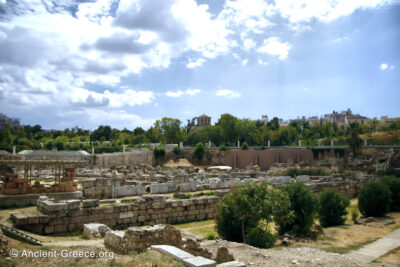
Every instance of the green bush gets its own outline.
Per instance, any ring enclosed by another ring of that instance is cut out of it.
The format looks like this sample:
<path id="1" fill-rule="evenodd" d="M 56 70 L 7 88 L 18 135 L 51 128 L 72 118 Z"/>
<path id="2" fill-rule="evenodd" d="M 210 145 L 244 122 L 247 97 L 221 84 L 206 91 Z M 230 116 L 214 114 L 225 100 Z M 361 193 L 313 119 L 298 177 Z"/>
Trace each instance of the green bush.
<path id="1" fill-rule="evenodd" d="M 206 154 L 206 159 L 210 162 L 211 162 L 213 155 L 211 151 L 209 150 L 207 150 L 205 154 Z"/>
<path id="2" fill-rule="evenodd" d="M 357 219 L 358 219 L 359 215 L 358 209 L 353 209 L 351 212 L 351 216 L 353 223 L 356 223 Z"/>
<path id="3" fill-rule="evenodd" d="M 165 155 L 165 148 L 162 146 L 157 146 L 154 148 L 154 152 L 153 150 L 155 158 L 157 158 L 164 157 Z"/>
<path id="4" fill-rule="evenodd" d="M 174 147 L 173 152 L 176 156 L 177 155 L 181 152 L 181 149 L 178 147 L 180 146 L 176 146 L 177 147 Z"/>
<path id="5" fill-rule="evenodd" d="M 381 182 L 373 182 L 364 186 L 361 190 L 358 197 L 358 206 L 361 213 L 363 215 L 366 217 L 372 216 L 375 217 L 379 217 L 383 216 L 390 211 L 391 195 L 390 189 L 386 185 Z"/>
<path id="6" fill-rule="evenodd" d="M 222 151 L 229 151 L 229 147 L 223 144 L 224 145 L 220 145 L 219 150 Z"/>
<path id="7" fill-rule="evenodd" d="M 247 150 L 248 148 L 248 144 L 245 142 L 244 141 L 241 147 L 243 150 Z"/>
<path id="8" fill-rule="evenodd" d="M 193 158 L 195 158 L 199 160 L 202 160 L 204 156 L 205 151 L 204 146 L 204 144 L 202 143 L 197 143 L 194 150 L 193 154 Z"/>
<path id="9" fill-rule="evenodd" d="M 293 214 L 289 209 L 290 205 L 288 194 L 280 190 L 272 189 L 268 189 L 267 185 L 251 184 L 246 184 L 245 186 L 235 187 L 217 203 L 216 220 L 216 227 L 219 236 L 226 240 L 238 242 L 246 242 L 245 236 L 251 228 L 257 227 L 260 221 L 273 222 L 277 225 L 285 225 L 292 222 Z"/>
<path id="10" fill-rule="evenodd" d="M 380 181 L 389 187 L 389 188 L 391 192 L 391 202 L 390 211 L 400 211 L 400 178 L 395 176 L 383 176 Z"/>
<path id="11" fill-rule="evenodd" d="M 349 199 L 339 194 L 335 189 L 331 188 L 326 188 L 320 193 L 318 197 L 319 203 L 318 210 L 319 216 L 319 220 L 322 226 L 326 227 L 329 226 L 341 225 L 345 222 L 347 213 L 346 209 L 350 203 Z"/>
<path id="12" fill-rule="evenodd" d="M 246 240 L 249 245 L 260 248 L 269 248 L 273 247 L 276 241 L 276 237 L 270 232 L 259 227 L 255 227 L 250 229 L 246 235 Z"/>
<path id="13" fill-rule="evenodd" d="M 290 210 L 292 210 L 294 214 L 294 219 L 292 223 L 284 225 L 280 225 L 280 235 L 288 231 L 300 235 L 306 235 L 310 234 L 312 225 L 313 225 L 316 216 L 317 206 L 317 200 L 313 193 L 309 188 L 305 186 L 303 182 L 296 182 L 282 187 L 283 191 L 288 193 L 290 201 Z"/>

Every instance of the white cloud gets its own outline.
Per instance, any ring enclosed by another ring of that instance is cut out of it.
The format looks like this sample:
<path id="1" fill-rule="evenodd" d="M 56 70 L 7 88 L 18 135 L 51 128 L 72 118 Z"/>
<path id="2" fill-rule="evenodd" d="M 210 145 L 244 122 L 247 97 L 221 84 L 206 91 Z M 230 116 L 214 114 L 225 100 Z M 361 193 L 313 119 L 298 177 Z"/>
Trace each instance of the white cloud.
<path id="1" fill-rule="evenodd" d="M 243 59 L 242 62 L 242 66 L 243 66 L 247 65 L 248 61 L 248 59 Z"/>
<path id="2" fill-rule="evenodd" d="M 5 5 L 7 0 L 0 0 L 0 5 Z"/>
<path id="3" fill-rule="evenodd" d="M 343 16 L 349 15 L 358 9 L 374 8 L 382 6 L 389 3 L 395 3 L 396 0 L 342 0 L 330 1 L 332 0 L 293 0 L 289 1 L 276 1 L 273 10 L 281 14 L 282 17 L 286 18 L 292 23 L 309 21 L 314 18 L 324 22 L 329 22 Z"/>
<path id="4" fill-rule="evenodd" d="M 258 64 L 266 66 L 270 65 L 269 64 L 268 62 L 263 60 L 260 58 L 259 57 L 257 61 L 258 63 Z"/>
<path id="5" fill-rule="evenodd" d="M 347 36 L 342 36 L 344 37 L 339 37 L 333 40 L 333 42 L 338 43 L 336 42 L 341 42 L 345 41 L 349 39 Z"/>
<path id="6" fill-rule="evenodd" d="M 187 94 L 192 96 L 197 94 L 201 92 L 201 90 L 199 89 L 188 89 L 184 92 Z"/>
<path id="7" fill-rule="evenodd" d="M 180 97 L 184 95 L 188 95 L 193 96 L 201 92 L 201 90 L 199 89 L 188 89 L 184 91 L 179 90 L 174 92 L 175 91 L 169 91 L 165 93 L 166 96 L 173 97 L 175 98 Z"/>
<path id="8" fill-rule="evenodd" d="M 243 47 L 245 51 L 248 51 L 256 46 L 256 44 L 253 39 L 247 38 L 249 39 L 245 39 L 243 42 Z"/>
<path id="9" fill-rule="evenodd" d="M 192 61 L 190 58 L 189 61 L 186 66 L 188 68 L 194 68 L 199 67 L 206 61 L 202 58 L 197 59 L 196 61 Z"/>
<path id="10" fill-rule="evenodd" d="M 165 93 L 167 97 L 168 96 L 171 97 L 176 97 L 174 98 L 182 96 L 184 93 L 183 91 L 179 90 L 175 92 L 171 91 L 169 91 Z"/>
<path id="11" fill-rule="evenodd" d="M 383 63 L 379 66 L 381 70 L 389 70 L 389 71 L 394 69 L 396 67 L 393 65 L 388 65 L 387 63 Z"/>
<path id="12" fill-rule="evenodd" d="M 286 42 L 281 42 L 279 38 L 277 37 L 271 37 L 269 38 L 264 40 L 263 46 L 261 46 L 258 50 L 258 52 L 271 55 L 276 56 L 281 60 L 285 60 L 287 58 L 289 51 L 291 48 L 290 44 Z"/>
<path id="13" fill-rule="evenodd" d="M 222 90 L 218 90 L 216 93 L 217 96 L 225 96 L 231 98 L 240 98 L 241 96 L 242 95 L 238 92 L 233 91 L 226 89 L 220 89 Z"/>

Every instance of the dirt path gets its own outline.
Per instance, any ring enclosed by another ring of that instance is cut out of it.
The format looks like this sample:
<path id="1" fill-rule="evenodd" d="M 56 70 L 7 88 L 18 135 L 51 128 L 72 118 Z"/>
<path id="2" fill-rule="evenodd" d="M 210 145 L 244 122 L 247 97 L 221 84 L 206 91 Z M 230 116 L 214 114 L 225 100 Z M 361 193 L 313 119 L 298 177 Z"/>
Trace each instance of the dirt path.
<path id="1" fill-rule="evenodd" d="M 400 228 L 394 231 L 379 239 L 374 242 L 367 245 L 355 251 L 353 251 L 347 254 L 349 256 L 364 262 L 370 262 L 382 256 L 388 252 L 399 247 L 400 247 Z"/>

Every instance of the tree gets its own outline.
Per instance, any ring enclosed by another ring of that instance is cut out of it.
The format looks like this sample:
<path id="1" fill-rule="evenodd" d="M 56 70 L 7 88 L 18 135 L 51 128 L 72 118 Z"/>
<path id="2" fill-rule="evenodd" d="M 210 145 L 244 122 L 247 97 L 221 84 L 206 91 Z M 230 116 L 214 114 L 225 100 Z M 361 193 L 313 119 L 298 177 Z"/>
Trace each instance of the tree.
<path id="1" fill-rule="evenodd" d="M 199 160 L 202 160 L 204 156 L 205 151 L 204 146 L 204 144 L 202 143 L 198 143 L 195 147 L 193 154 L 193 158 L 195 158 Z"/>
<path id="2" fill-rule="evenodd" d="M 290 210 L 292 210 L 294 214 L 294 219 L 292 223 L 281 226 L 281 234 L 288 231 L 301 235 L 308 235 L 313 224 L 317 213 L 317 201 L 312 191 L 302 182 L 296 182 L 282 187 L 283 191 L 288 193 L 291 205 L 290 206 Z"/>
<path id="3" fill-rule="evenodd" d="M 375 217 L 379 217 L 383 216 L 390 211 L 391 198 L 391 194 L 390 190 L 387 185 L 386 185 L 381 182 L 373 182 L 364 186 L 361 190 L 358 197 L 358 206 L 361 213 L 366 217 L 372 216 Z"/>
<path id="4" fill-rule="evenodd" d="M 272 120 L 267 123 L 268 128 L 274 131 L 278 130 L 280 126 L 279 122 L 279 118 L 275 117 Z"/>
<path id="5" fill-rule="evenodd" d="M 359 133 L 360 131 L 358 123 L 350 123 L 348 129 L 348 133 L 347 142 L 351 151 L 352 151 L 353 155 L 354 156 L 358 155 L 360 152 L 363 141 L 362 140 L 359 136 Z"/>
<path id="6" fill-rule="evenodd" d="M 238 139 L 238 134 L 237 123 L 238 119 L 235 117 L 229 114 L 222 114 L 220 118 L 217 123 L 221 128 L 221 133 L 225 143 L 235 143 Z"/>
<path id="7" fill-rule="evenodd" d="M 341 225 L 345 222 L 347 213 L 346 209 L 350 203 L 349 199 L 339 194 L 335 189 L 331 188 L 326 188 L 319 194 L 318 198 L 319 202 L 318 208 L 319 220 L 322 226 L 327 227 L 325 226 L 330 226 Z"/>
<path id="8" fill-rule="evenodd" d="M 178 143 L 183 140 L 182 139 L 184 130 L 180 128 L 180 124 L 181 124 L 180 120 L 171 118 L 169 118 L 165 117 L 160 120 L 157 120 L 154 125 L 154 129 L 155 127 L 161 134 L 162 141 L 168 143 Z"/>
<path id="9" fill-rule="evenodd" d="M 218 234 L 224 239 L 231 241 L 242 242 L 246 242 L 246 235 L 254 228 L 258 227 L 260 222 L 264 221 L 267 225 L 273 222 L 277 225 L 285 225 L 291 222 L 293 218 L 293 213 L 289 211 L 290 203 L 287 193 L 280 190 L 270 189 L 265 185 L 259 185 L 260 184 L 246 184 L 245 186 L 235 187 L 220 201 L 217 203 L 216 224 Z"/>
<path id="10" fill-rule="evenodd" d="M 111 138 L 111 133 L 112 131 L 110 126 L 106 126 L 100 125 L 99 127 L 90 134 L 90 140 L 93 141 L 100 141 L 105 139 L 105 141 L 110 140 Z"/>

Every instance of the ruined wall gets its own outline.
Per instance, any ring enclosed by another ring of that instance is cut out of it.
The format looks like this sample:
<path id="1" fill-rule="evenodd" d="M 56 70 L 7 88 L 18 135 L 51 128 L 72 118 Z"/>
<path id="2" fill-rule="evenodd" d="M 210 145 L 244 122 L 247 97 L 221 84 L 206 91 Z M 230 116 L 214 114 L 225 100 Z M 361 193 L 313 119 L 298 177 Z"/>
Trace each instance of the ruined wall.
<path id="1" fill-rule="evenodd" d="M 96 154 L 95 166 L 102 168 L 110 168 L 122 165 L 131 166 L 136 166 L 140 164 L 146 164 L 153 165 L 153 151 L 137 151 L 135 152 L 129 152 L 121 153 L 123 152 L 116 153 L 112 153 Z"/>
<path id="2" fill-rule="evenodd" d="M 143 197 L 139 198 L 132 204 L 113 206 L 98 206 L 98 200 L 83 200 L 82 203 L 78 200 L 69 200 L 65 202 L 55 203 L 48 200 L 44 197 L 38 200 L 37 209 L 43 214 L 37 215 L 28 215 L 17 213 L 11 215 L 14 225 L 20 228 L 41 234 L 48 234 L 68 232 L 83 229 L 83 225 L 89 223 L 102 223 L 112 228 L 126 228 L 130 226 L 137 226 L 153 224 L 168 224 L 204 220 L 208 218 L 215 210 L 218 197 L 208 197 L 179 200 L 168 200 L 162 196 Z"/>
<path id="3" fill-rule="evenodd" d="M 313 153 L 308 149 L 268 149 L 266 150 L 233 150 L 226 152 L 225 161 L 228 166 L 235 168 L 239 168 L 243 169 L 249 166 L 257 165 L 263 170 L 270 168 L 274 163 L 286 163 L 290 158 L 295 163 L 302 161 L 310 161 L 314 160 Z"/>

